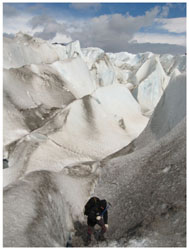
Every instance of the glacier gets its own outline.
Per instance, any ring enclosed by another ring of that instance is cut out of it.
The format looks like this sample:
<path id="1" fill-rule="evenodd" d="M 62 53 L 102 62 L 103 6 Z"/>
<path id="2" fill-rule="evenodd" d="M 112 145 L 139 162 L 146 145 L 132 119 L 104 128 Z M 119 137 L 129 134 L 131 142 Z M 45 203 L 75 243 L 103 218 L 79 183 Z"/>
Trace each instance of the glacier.
<path id="1" fill-rule="evenodd" d="M 3 156 L 8 162 L 8 167 L 3 170 L 4 201 L 3 208 L 4 247 L 64 247 L 71 236 L 73 246 L 80 247 L 85 245 L 82 239 L 85 229 L 86 219 L 83 214 L 83 207 L 90 196 L 95 194 L 101 198 L 105 198 L 113 204 L 110 210 L 108 238 L 105 242 L 93 242 L 91 247 L 98 247 L 173 246 L 185 246 L 185 209 L 186 121 L 186 55 L 160 55 L 149 52 L 133 54 L 127 52 L 113 53 L 106 53 L 100 48 L 81 48 L 78 40 L 65 45 L 53 44 L 19 32 L 14 39 L 4 38 L 3 45 Z M 168 237 L 162 234 L 162 227 L 169 231 Z"/>

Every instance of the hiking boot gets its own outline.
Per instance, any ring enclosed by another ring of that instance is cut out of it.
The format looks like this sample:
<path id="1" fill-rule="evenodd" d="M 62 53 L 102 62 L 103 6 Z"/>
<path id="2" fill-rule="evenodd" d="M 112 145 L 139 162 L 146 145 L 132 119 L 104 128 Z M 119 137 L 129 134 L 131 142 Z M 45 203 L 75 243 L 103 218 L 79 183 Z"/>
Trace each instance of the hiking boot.
<path id="1" fill-rule="evenodd" d="M 105 235 L 101 233 L 100 235 L 99 233 L 98 240 L 101 241 L 105 241 L 107 239 L 103 236 Z"/>
<path id="2" fill-rule="evenodd" d="M 88 246 L 91 242 L 91 235 L 88 234 L 85 242 L 85 246 Z"/>

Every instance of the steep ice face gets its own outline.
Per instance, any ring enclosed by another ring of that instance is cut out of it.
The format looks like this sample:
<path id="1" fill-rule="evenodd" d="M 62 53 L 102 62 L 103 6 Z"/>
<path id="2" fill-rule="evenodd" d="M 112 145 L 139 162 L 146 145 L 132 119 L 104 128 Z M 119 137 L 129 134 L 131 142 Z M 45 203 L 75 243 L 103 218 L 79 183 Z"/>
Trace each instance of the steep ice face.
<path id="1" fill-rule="evenodd" d="M 7 151 L 6 146 L 14 142 L 28 134 L 30 131 L 24 120 L 24 116 L 19 112 L 11 102 L 6 94 L 4 94 L 4 98 L 3 102 L 4 104 L 3 117 L 3 129 L 4 133 L 3 140 L 4 149 L 4 153 Z"/>
<path id="2" fill-rule="evenodd" d="M 98 59 L 95 63 L 94 67 L 96 68 L 97 80 L 99 84 L 99 86 L 106 86 L 111 84 L 116 83 L 115 71 L 114 70 L 113 66 L 110 61 L 107 55 L 105 53 L 102 57 L 98 58 Z"/>
<path id="3" fill-rule="evenodd" d="M 166 73 L 169 75 L 176 69 L 180 71 L 181 72 L 187 71 L 186 70 L 186 55 L 180 55 L 176 56 L 165 54 L 166 55 L 161 55 L 160 57 L 160 61 Z"/>
<path id="4" fill-rule="evenodd" d="M 112 118 L 116 120 L 120 127 L 122 128 L 129 134 L 131 138 L 135 138 L 140 134 L 147 124 L 148 120 L 148 118 L 144 117 L 141 113 L 141 109 L 139 105 L 130 92 L 126 86 L 119 84 L 114 84 L 112 85 L 106 87 L 100 88 L 92 95 L 100 102 L 100 103 L 104 111 L 112 116 Z"/>
<path id="5" fill-rule="evenodd" d="M 40 39 L 34 38 L 27 35 L 20 35 L 18 40 L 18 37 L 14 38 L 15 39 L 4 38 L 4 44 L 3 42 L 4 50 L 4 55 L 3 53 L 4 58 L 3 60 L 4 68 L 9 68 L 13 67 L 15 68 L 34 63 L 39 64 L 44 63 L 42 62 L 50 63 L 52 62 L 60 59 L 58 55 L 54 49 L 53 51 L 53 46 L 50 44 Z"/>
<path id="6" fill-rule="evenodd" d="M 145 129 L 135 141 L 133 147 L 137 150 L 142 148 L 161 139 L 168 133 L 176 127 L 186 116 L 186 74 L 184 73 L 179 75 L 178 75 L 171 79 L 169 83 L 154 111 Z"/>
<path id="7" fill-rule="evenodd" d="M 143 63 L 150 57 L 154 54 L 153 53 L 147 52 L 145 53 L 133 54 L 126 52 L 121 52 L 117 53 L 107 53 L 112 62 L 115 66 L 119 68 L 128 67 L 128 68 L 135 67 L 135 68 L 140 66 Z"/>
<path id="8" fill-rule="evenodd" d="M 77 40 L 73 42 L 70 42 L 70 43 L 66 45 L 66 49 L 67 57 L 70 58 L 77 57 L 78 55 L 83 59 L 84 59 L 83 54 L 80 47 L 80 42 Z"/>
<path id="9" fill-rule="evenodd" d="M 52 64 L 52 68 L 56 70 L 61 76 L 65 83 L 67 88 L 71 91 L 76 98 L 80 98 L 84 96 L 92 93 L 96 88 L 96 84 L 90 73 L 88 68 L 84 61 L 83 61 L 81 57 L 78 56 L 74 58 L 70 58 L 63 61 L 59 61 L 55 62 Z"/>
<path id="10" fill-rule="evenodd" d="M 116 76 L 116 72 L 107 54 L 101 51 L 97 50 L 97 51 L 93 49 L 92 53 L 85 51 L 86 55 L 85 59 L 88 66 L 92 75 L 99 87 L 110 85 L 117 82 Z M 89 59 L 89 56 L 91 56 L 91 59 Z"/>
<path id="11" fill-rule="evenodd" d="M 136 55 L 125 52 L 122 52 L 118 53 L 114 53 L 116 54 L 111 53 L 107 53 L 114 67 L 116 75 L 117 81 L 122 84 L 128 85 L 131 90 L 137 85 L 136 73 L 139 68 L 151 57 L 153 56 L 153 54 L 149 52 L 145 53 L 141 53 Z M 132 84 L 133 86 L 130 85 Z"/>
<path id="12" fill-rule="evenodd" d="M 156 137 L 158 139 L 162 137 L 177 125 L 186 115 L 186 74 L 184 73 L 182 74 L 177 76 L 171 80 L 159 103 L 158 104 L 148 125 L 152 132 Z"/>
<path id="13" fill-rule="evenodd" d="M 57 108 L 65 106 L 75 99 L 73 95 L 69 90 L 66 85 L 63 78 L 49 65 L 31 65 L 29 66 L 24 66 L 20 68 L 14 69 L 4 70 L 4 91 L 10 98 L 12 102 L 17 107 L 22 110 L 27 109 L 35 108 L 39 106 L 39 105 L 43 105 L 47 108 L 55 107 Z"/>
<path id="14" fill-rule="evenodd" d="M 84 59 L 86 62 L 90 70 L 91 70 L 91 69 L 93 65 L 99 57 L 100 58 L 104 53 L 104 51 L 102 49 L 98 48 L 88 47 L 90 48 L 83 48 L 82 51 L 84 58 Z"/>
<path id="15" fill-rule="evenodd" d="M 152 113 L 154 109 L 161 97 L 168 83 L 169 79 L 169 78 L 165 73 L 159 61 L 159 57 L 153 56 L 155 57 L 152 57 L 143 64 L 139 69 L 136 74 L 136 79 L 138 84 L 137 93 L 137 99 L 140 104 L 143 113 Z"/>
<path id="16" fill-rule="evenodd" d="M 116 77 L 116 72 L 112 63 L 108 55 L 102 50 L 98 48 L 85 48 L 87 49 L 82 49 L 83 55 L 84 53 L 84 58 L 93 77 L 97 83 L 99 88 L 100 87 L 110 85 L 117 82 Z"/>

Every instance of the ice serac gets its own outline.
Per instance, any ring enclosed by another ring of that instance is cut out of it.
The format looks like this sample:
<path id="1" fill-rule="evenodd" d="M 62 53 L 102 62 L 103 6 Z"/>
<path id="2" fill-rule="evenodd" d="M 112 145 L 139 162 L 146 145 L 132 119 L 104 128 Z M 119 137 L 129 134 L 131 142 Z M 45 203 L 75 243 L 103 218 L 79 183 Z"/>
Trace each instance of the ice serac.
<path id="1" fill-rule="evenodd" d="M 56 70 L 61 76 L 62 78 L 65 82 L 66 86 L 73 94 L 76 98 L 80 98 L 84 96 L 92 93 L 96 88 L 96 84 L 90 73 L 90 72 L 86 64 L 79 55 L 76 57 L 67 59 L 63 61 L 59 61 L 55 62 L 52 64 L 52 68 Z"/>
<path id="2" fill-rule="evenodd" d="M 139 105 L 130 92 L 126 86 L 119 84 L 114 84 L 109 86 L 100 88 L 95 92 L 94 92 L 93 96 L 98 100 L 102 107 L 104 111 L 112 116 L 112 118 L 116 120 L 119 126 L 125 130 L 129 135 L 132 139 L 136 138 L 142 131 L 146 126 L 149 119 L 141 114 L 141 109 Z"/>
<path id="3" fill-rule="evenodd" d="M 103 50 L 96 48 L 88 48 L 82 50 L 84 55 L 84 59 L 86 62 L 93 77 L 97 83 L 99 88 L 100 87 L 110 85 L 117 82 L 116 75 L 116 71 L 115 73 L 114 67 L 111 61 L 108 56 Z"/>
<path id="4" fill-rule="evenodd" d="M 169 79 L 169 78 L 165 73 L 161 65 L 157 56 L 153 56 L 144 63 L 139 69 L 136 74 L 136 78 L 138 86 L 137 89 L 137 99 L 140 104 L 143 113 L 151 114 L 161 97 L 168 83 Z"/>
<path id="5" fill-rule="evenodd" d="M 114 67 L 116 74 L 117 81 L 122 84 L 127 84 L 129 83 L 133 85 L 133 86 L 131 89 L 137 84 L 135 75 L 140 66 L 149 58 L 154 54 L 148 52 L 146 53 L 133 54 L 126 52 L 121 52 L 119 53 L 107 53 L 108 56 Z"/>
<path id="6" fill-rule="evenodd" d="M 147 52 L 145 53 L 133 54 L 126 52 L 121 52 L 117 53 L 107 53 L 110 59 L 115 66 L 119 68 L 127 68 L 131 70 L 132 68 L 132 67 L 136 69 L 140 67 L 145 61 L 153 55 L 153 53 Z"/>
<path id="7" fill-rule="evenodd" d="M 80 47 L 80 43 L 77 39 L 76 41 L 68 43 L 66 47 L 66 51 L 68 58 L 77 57 L 79 55 L 83 60 L 84 58 L 82 51 Z"/>
<path id="8" fill-rule="evenodd" d="M 4 68 L 9 68 L 13 67 L 15 68 L 34 63 L 36 64 L 40 64 L 44 62 L 47 63 L 52 63 L 52 62 L 60 59 L 59 56 L 56 51 L 51 44 L 42 40 L 38 38 L 35 38 L 25 34 L 19 33 L 18 33 L 16 37 L 14 39 L 4 38 L 4 42 L 3 44 L 4 48 L 3 59 Z"/>
<path id="9" fill-rule="evenodd" d="M 82 48 L 82 52 L 84 57 L 84 59 L 86 62 L 90 70 L 91 70 L 93 65 L 98 58 L 105 53 L 104 52 L 102 49 L 93 47 L 88 47 L 90 48 Z"/>
<path id="10" fill-rule="evenodd" d="M 186 117 L 186 74 L 184 73 L 179 75 L 178 75 L 171 80 L 164 93 L 161 99 L 156 107 L 150 120 L 146 128 L 137 140 L 138 146 L 142 147 L 146 144 L 158 140 L 164 136 L 170 131 Z"/>
<path id="11" fill-rule="evenodd" d="M 160 56 L 160 62 L 163 67 L 165 72 L 166 72 L 167 75 L 169 75 L 176 69 L 177 69 L 181 72 L 184 73 L 182 72 L 186 71 L 186 55 L 179 55 L 175 56 L 167 54 L 165 54 Z"/>
<path id="12" fill-rule="evenodd" d="M 39 38 L 30 36 L 21 32 L 17 33 L 15 38 L 11 39 L 9 38 L 3 37 L 3 67 L 8 69 L 11 68 L 17 68 L 26 65 L 34 64 L 51 63 L 68 58 L 74 57 L 78 55 L 83 56 L 81 50 L 79 41 L 72 42 L 67 45 L 62 45 L 58 44 L 54 45 L 50 43 Z"/>
<path id="13" fill-rule="evenodd" d="M 99 57 L 94 66 L 96 69 L 97 78 L 99 83 L 99 86 L 106 86 L 111 84 L 116 83 L 115 71 L 114 70 L 113 66 L 110 61 L 107 55 L 105 54 L 103 54 L 103 55 Z"/>

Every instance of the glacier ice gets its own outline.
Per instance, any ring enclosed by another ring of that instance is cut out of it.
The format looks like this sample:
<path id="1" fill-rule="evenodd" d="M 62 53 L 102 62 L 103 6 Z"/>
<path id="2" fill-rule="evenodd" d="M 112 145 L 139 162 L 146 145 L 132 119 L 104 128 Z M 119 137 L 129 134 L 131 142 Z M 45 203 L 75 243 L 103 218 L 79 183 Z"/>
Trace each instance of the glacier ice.
<path id="1" fill-rule="evenodd" d="M 149 206 L 153 205 L 157 197 L 164 197 L 158 188 L 162 180 L 166 180 L 161 189 L 168 195 L 169 203 L 173 202 L 167 185 L 172 181 L 178 188 L 177 192 L 171 189 L 178 199 L 179 204 L 184 201 L 179 192 L 184 189 L 184 171 L 178 171 L 177 166 L 179 161 L 183 170 L 184 162 L 185 95 L 185 86 L 186 56 L 156 55 L 150 52 L 135 54 L 125 52 L 115 53 L 106 53 L 100 48 L 81 48 L 78 40 L 65 45 L 53 44 L 19 32 L 14 39 L 4 38 L 4 52 L 3 56 L 4 78 L 3 94 L 4 101 L 3 124 L 4 130 L 3 155 L 8 159 L 9 167 L 3 170 L 4 199 L 4 246 L 65 246 L 68 238 L 74 231 L 74 222 L 78 220 L 83 223 L 85 220 L 82 209 L 89 196 L 95 192 L 100 198 L 105 196 L 115 204 L 110 212 L 110 222 L 109 241 L 105 246 L 120 246 L 118 239 L 145 215 L 151 215 L 150 211 L 145 207 L 144 199 Z M 122 226 L 122 209 L 118 217 L 119 225 L 118 229 L 112 215 L 119 204 L 118 199 L 122 199 L 126 207 L 122 208 L 129 213 L 123 215 L 127 223 Z M 152 243 L 147 234 L 147 238 L 132 240 L 124 246 L 145 245 L 146 239 L 149 247 Z M 172 171 L 178 173 L 179 183 L 172 177 L 165 177 Z M 134 201 L 129 190 L 136 194 Z M 149 171 L 148 167 L 148 161 L 153 165 Z M 150 192 L 154 192 L 154 199 L 150 197 Z M 133 205 L 137 203 L 132 214 Z M 157 171 L 159 177 L 152 171 Z M 145 193 L 142 197 L 141 190 Z M 157 207 L 161 207 L 161 201 Z M 168 172 L 162 171 L 167 168 Z"/>

